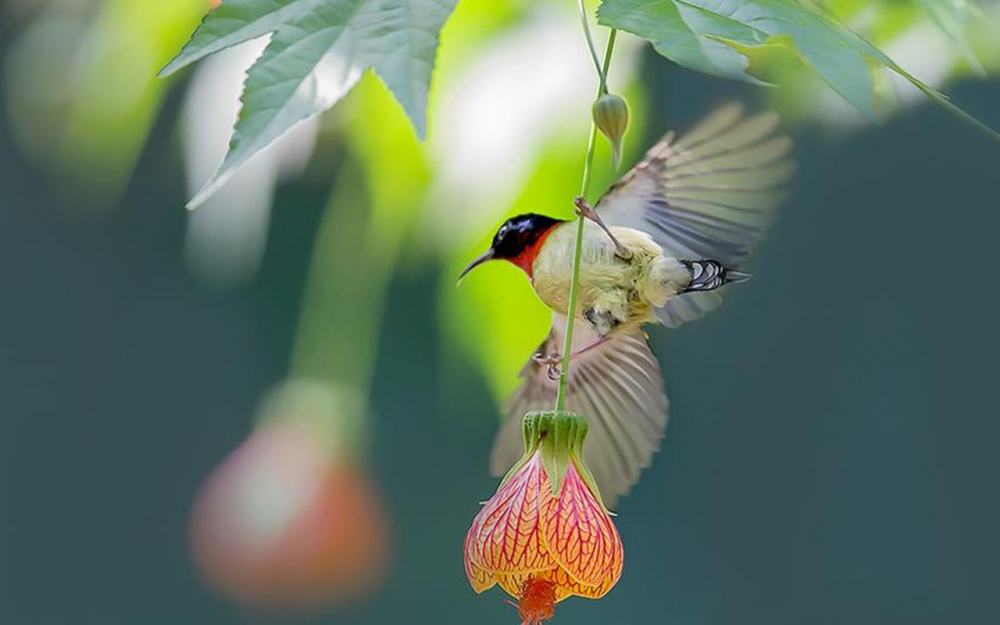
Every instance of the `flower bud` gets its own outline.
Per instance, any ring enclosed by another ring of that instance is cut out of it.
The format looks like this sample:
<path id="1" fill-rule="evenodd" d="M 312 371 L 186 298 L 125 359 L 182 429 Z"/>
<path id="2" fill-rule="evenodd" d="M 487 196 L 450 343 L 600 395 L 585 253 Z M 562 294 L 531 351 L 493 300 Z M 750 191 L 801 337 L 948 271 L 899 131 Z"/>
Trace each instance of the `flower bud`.
<path id="1" fill-rule="evenodd" d="M 619 162 L 623 137 L 627 129 L 629 116 L 627 103 L 622 97 L 609 93 L 604 93 L 594 103 L 592 109 L 593 120 L 599 130 L 611 142 L 613 166 L 617 169 Z"/>

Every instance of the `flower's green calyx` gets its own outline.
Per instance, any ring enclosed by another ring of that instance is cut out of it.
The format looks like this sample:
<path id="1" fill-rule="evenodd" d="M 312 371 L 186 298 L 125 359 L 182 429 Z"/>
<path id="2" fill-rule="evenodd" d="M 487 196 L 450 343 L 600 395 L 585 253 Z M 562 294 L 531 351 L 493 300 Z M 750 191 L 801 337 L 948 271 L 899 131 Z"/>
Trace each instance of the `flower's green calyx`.
<path id="1" fill-rule="evenodd" d="M 616 170 L 619 164 L 623 139 L 628 126 L 629 116 L 628 106 L 624 98 L 615 94 L 603 93 L 594 103 L 592 109 L 593 121 L 602 134 L 607 138 L 611 145 L 613 166 Z"/>
<path id="2" fill-rule="evenodd" d="M 545 472 L 551 483 L 553 494 L 558 494 L 570 462 L 573 462 L 577 470 L 596 494 L 597 489 L 589 470 L 583 462 L 583 448 L 589 426 L 586 418 L 576 414 L 562 411 L 530 412 L 524 418 L 522 424 L 525 448 L 525 453 L 509 472 L 504 482 L 534 456 L 540 453 Z"/>

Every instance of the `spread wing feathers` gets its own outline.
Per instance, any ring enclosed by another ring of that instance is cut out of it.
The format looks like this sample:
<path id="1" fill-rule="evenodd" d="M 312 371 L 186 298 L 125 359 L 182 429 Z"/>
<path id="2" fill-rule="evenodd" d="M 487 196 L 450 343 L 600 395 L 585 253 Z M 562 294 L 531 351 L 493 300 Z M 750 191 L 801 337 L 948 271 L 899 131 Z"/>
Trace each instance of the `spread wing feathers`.
<path id="1" fill-rule="evenodd" d="M 713 259 L 731 267 L 738 267 L 762 238 L 785 194 L 783 186 L 794 175 L 795 163 L 788 158 L 792 143 L 787 136 L 776 134 L 780 118 L 773 112 L 745 118 L 741 105 L 732 104 L 719 109 L 688 134 L 677 140 L 670 132 L 646 153 L 645 158 L 611 188 L 596 205 L 608 225 L 626 226 L 649 232 L 668 254 L 680 259 Z M 697 317 L 722 303 L 717 292 L 685 294 L 674 299 L 657 312 L 661 322 L 671 327 Z"/>
<path id="2" fill-rule="evenodd" d="M 566 402 L 566 409 L 587 417 L 590 425 L 584 452 L 586 461 L 594 476 L 606 505 L 610 507 L 636 483 L 643 468 L 649 466 L 653 455 L 659 448 L 667 422 L 668 404 L 658 361 L 650 350 L 645 335 L 639 327 L 632 331 L 613 334 L 607 342 L 574 357 L 570 369 Z M 550 379 L 545 366 L 530 360 L 521 373 L 522 382 L 505 407 L 506 418 L 495 441 L 491 456 L 491 471 L 498 476 L 505 474 L 523 453 L 522 418 L 528 411 L 552 409 L 555 401 L 557 382 Z M 555 315 L 553 329 L 537 352 L 546 355 L 562 351 L 565 316 Z M 574 352 L 594 343 L 598 336 L 586 322 L 581 321 L 574 336 Z"/>

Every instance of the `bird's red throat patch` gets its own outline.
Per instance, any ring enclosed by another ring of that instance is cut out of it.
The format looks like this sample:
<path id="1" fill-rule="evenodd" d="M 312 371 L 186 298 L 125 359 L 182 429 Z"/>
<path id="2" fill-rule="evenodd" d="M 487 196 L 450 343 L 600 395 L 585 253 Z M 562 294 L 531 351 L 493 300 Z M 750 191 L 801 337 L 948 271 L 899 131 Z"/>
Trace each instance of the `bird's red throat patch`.
<path id="1" fill-rule="evenodd" d="M 561 221 L 551 226 L 540 234 L 534 243 L 527 247 L 516 257 L 509 259 L 510 262 L 524 271 L 527 275 L 529 279 L 533 279 L 533 264 L 539 252 L 556 225 L 560 225 Z"/>

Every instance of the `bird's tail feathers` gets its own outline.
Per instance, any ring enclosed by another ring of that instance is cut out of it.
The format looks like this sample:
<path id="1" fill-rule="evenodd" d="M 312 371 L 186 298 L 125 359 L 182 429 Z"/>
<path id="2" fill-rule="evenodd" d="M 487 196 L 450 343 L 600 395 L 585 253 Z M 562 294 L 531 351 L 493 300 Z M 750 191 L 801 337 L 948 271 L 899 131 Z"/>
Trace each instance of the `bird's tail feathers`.
<path id="1" fill-rule="evenodd" d="M 726 269 L 725 274 L 725 284 L 736 284 L 748 281 L 754 276 L 750 273 L 736 269 Z"/>
<path id="2" fill-rule="evenodd" d="M 691 261 L 679 261 L 691 273 L 691 281 L 682 293 L 712 291 L 724 285 L 745 282 L 751 278 L 752 274 L 733 268 L 729 268 L 714 260 L 695 260 Z"/>

